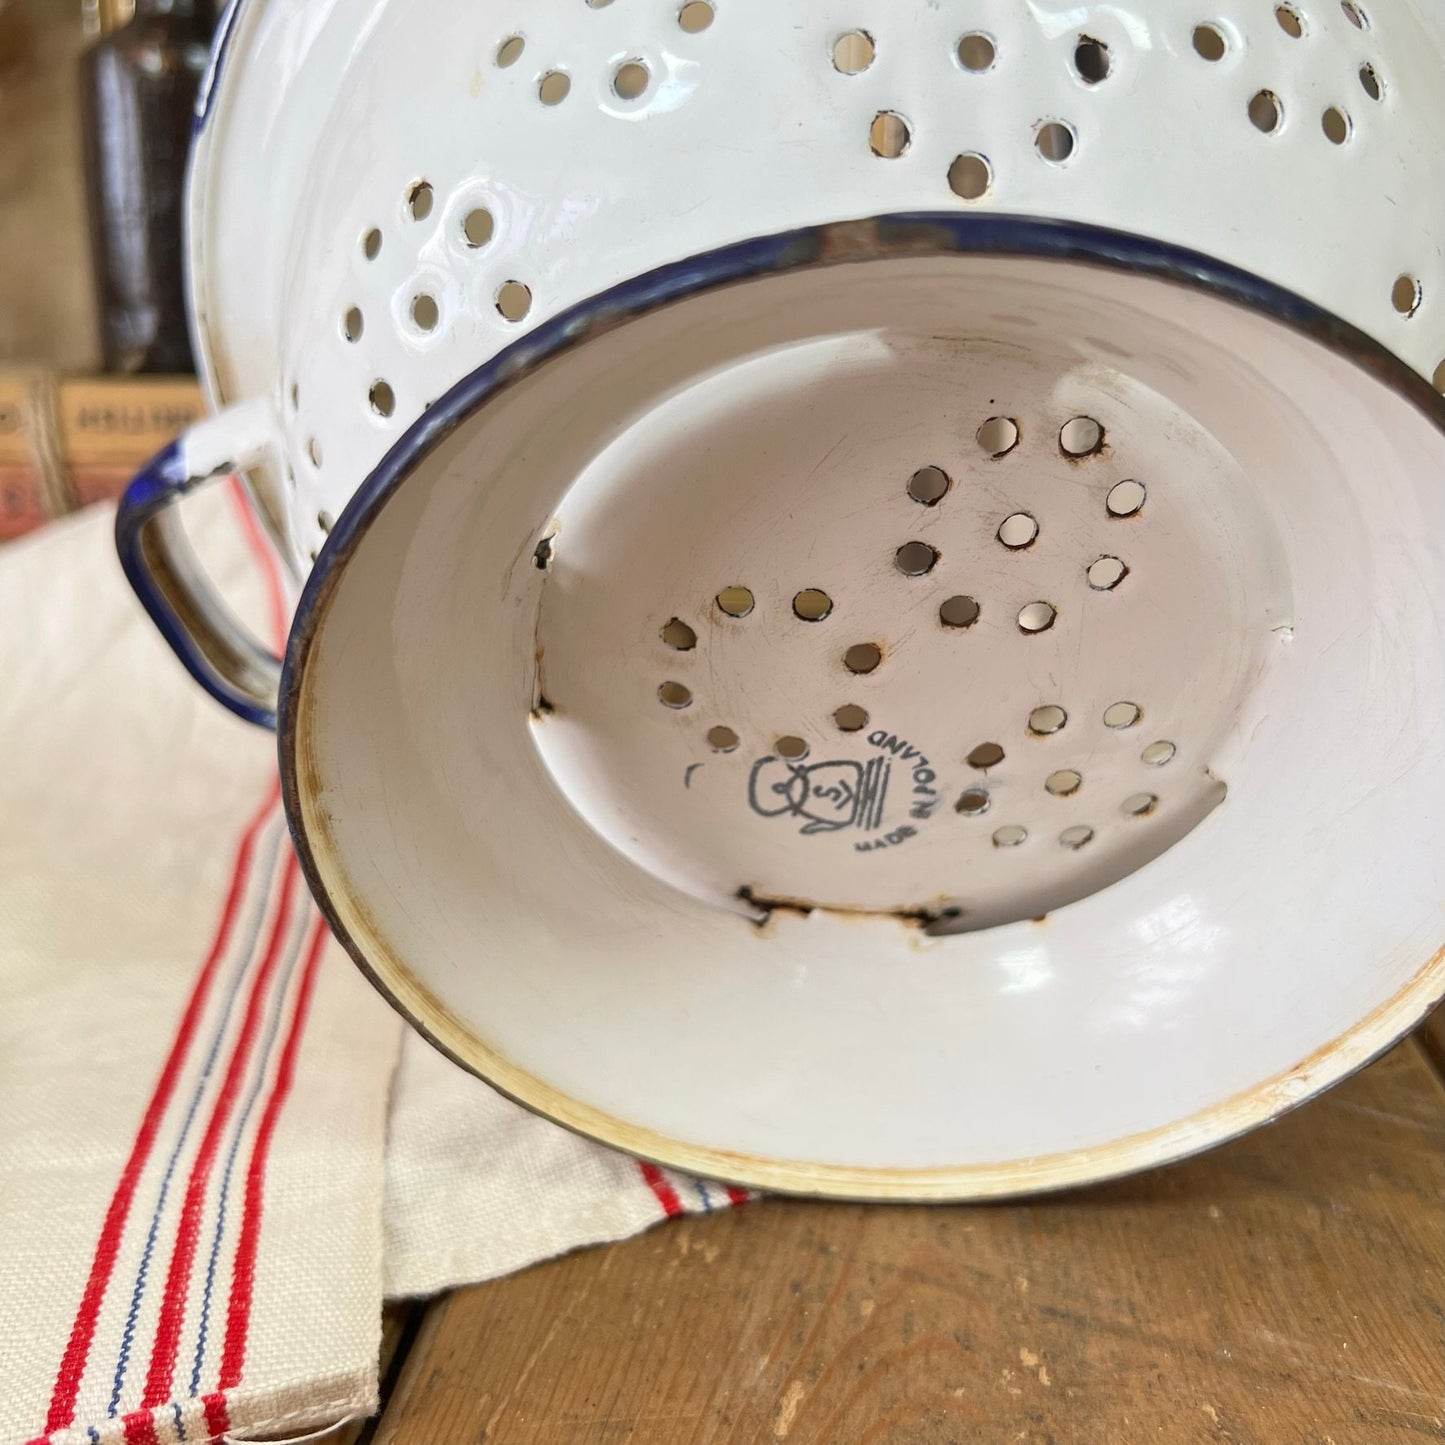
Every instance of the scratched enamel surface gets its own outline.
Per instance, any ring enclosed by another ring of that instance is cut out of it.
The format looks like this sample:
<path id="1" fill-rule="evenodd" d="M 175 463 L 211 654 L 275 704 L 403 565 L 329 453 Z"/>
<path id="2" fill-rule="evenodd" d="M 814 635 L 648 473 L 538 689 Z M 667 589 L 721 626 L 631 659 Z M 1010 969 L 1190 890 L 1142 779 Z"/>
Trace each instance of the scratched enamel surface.
<path id="1" fill-rule="evenodd" d="M 1288 579 L 1267 509 L 1236 461 L 1168 396 L 1101 359 L 1081 365 L 1073 338 L 1035 312 L 1060 349 L 1023 351 L 1004 316 L 1035 300 L 1000 293 L 952 339 L 929 337 L 931 298 L 912 316 L 894 308 L 895 331 L 860 330 L 772 351 L 676 393 L 626 430 L 577 478 L 556 513 L 557 540 L 538 614 L 544 692 L 557 706 L 534 726 L 534 738 L 558 784 L 593 826 L 642 867 L 719 904 L 739 894 L 881 911 L 956 912 L 960 928 L 1039 916 L 1140 866 L 1194 826 L 1223 795 L 1209 766 L 1292 621 Z M 1072 458 L 1059 445 L 1062 428 L 1086 417 L 1104 428 L 1097 452 Z M 1111 492 L 1145 477 L 1148 500 L 1128 517 L 1110 514 Z M 1003 456 L 986 452 L 977 435 L 1002 415 L 1020 438 Z M 933 465 L 948 491 L 929 505 L 910 496 L 913 474 Z M 729 584 L 746 584 L 754 600 L 746 616 L 729 616 L 717 598 Z M 1125 575 L 1108 589 L 1088 581 L 1098 559 L 1117 559 Z M 1018 620 L 1030 606 L 1051 608 L 1048 628 L 1030 635 Z M 919 548 L 919 568 L 901 572 L 898 549 Z M 1141 757 L 1159 740 L 1173 750 L 1165 765 Z M 676 647 L 662 633 L 674 617 L 687 628 Z M 1032 539 L 1010 548 L 1010 525 Z"/>

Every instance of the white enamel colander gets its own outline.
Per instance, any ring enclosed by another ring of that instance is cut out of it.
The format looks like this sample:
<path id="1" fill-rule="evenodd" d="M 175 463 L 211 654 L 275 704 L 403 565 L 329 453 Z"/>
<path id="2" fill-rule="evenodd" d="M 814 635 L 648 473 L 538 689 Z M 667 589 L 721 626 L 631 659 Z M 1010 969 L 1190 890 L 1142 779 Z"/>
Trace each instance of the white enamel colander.
<path id="1" fill-rule="evenodd" d="M 303 865 L 338 935 L 391 999 L 445 1051 L 522 1101 L 577 1129 L 671 1164 L 764 1186 L 861 1197 L 980 1197 L 1062 1186 L 1181 1156 L 1274 1115 L 1374 1055 L 1445 990 L 1445 401 L 1445 35 L 1414 0 L 1290 3 L 780 5 L 763 0 L 551 0 L 526 6 L 245 0 L 225 26 L 192 169 L 191 278 L 198 346 L 220 414 L 161 455 L 131 489 L 118 524 L 123 561 L 152 615 L 200 682 L 245 717 L 279 724 L 283 786 Z M 172 502 L 233 466 L 241 468 L 303 587 L 283 673 L 218 607 L 184 550 Z"/>

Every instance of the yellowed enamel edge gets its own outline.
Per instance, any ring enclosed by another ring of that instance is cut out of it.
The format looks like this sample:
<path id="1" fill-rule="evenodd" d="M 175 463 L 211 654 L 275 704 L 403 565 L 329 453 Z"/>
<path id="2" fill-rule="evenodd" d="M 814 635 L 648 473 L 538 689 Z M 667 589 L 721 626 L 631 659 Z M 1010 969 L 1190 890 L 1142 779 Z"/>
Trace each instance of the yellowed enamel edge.
<path id="1" fill-rule="evenodd" d="M 1187 1157 L 1269 1121 L 1361 1067 L 1402 1036 L 1445 996 L 1445 945 L 1441 946 L 1403 988 L 1347 1031 L 1273 1078 L 1178 1122 L 1087 1149 L 981 1165 L 916 1169 L 871 1169 L 753 1156 L 687 1144 L 586 1105 L 520 1068 L 479 1038 L 410 972 L 387 943 L 366 907 L 352 896 L 338 863 L 328 817 L 317 805 L 319 777 L 311 741 L 312 697 L 308 674 L 298 708 L 295 789 L 290 801 L 302 820 L 298 848 L 313 889 L 339 940 L 383 995 L 420 1032 L 451 1059 L 524 1107 L 589 1138 L 687 1172 L 764 1190 L 854 1200 L 965 1201 L 1044 1192 L 1101 1181 Z"/>

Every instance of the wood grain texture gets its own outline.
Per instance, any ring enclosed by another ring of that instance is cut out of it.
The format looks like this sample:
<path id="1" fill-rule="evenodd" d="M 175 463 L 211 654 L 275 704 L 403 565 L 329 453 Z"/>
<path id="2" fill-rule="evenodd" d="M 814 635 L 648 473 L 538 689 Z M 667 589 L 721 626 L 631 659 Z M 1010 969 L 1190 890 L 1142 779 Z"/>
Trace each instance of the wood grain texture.
<path id="1" fill-rule="evenodd" d="M 1445 1080 L 1445 1003 L 1436 1007 L 1421 1026 L 1420 1033 L 1420 1040 L 1426 1054 L 1437 1074 Z"/>
<path id="2" fill-rule="evenodd" d="M 1230 1445 L 1394 1445 L 1442 1438 L 1442 1300 L 1445 1261 L 1445 1091 L 1413 1039 L 1354 1079 L 1267 1129 L 1175 1168 L 1034 1203 L 984 1206 L 858 1206 L 770 1200 L 734 1212 L 680 1221 L 623 1244 L 570 1257 L 442 1299 L 424 1324 L 375 1438 L 377 1445 L 748 1442 L 843 1445 L 853 1442 L 1226 1442 Z"/>

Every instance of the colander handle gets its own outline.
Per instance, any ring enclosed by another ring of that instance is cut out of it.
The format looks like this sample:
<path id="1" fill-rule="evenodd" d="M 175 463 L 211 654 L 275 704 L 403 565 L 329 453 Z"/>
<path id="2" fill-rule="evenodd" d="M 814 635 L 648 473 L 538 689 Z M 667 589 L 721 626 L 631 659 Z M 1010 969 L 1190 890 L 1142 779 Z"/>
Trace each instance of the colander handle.
<path id="1" fill-rule="evenodd" d="M 196 425 L 153 457 L 127 486 L 116 517 L 116 543 L 122 567 L 135 593 L 183 665 L 210 695 L 245 720 L 264 727 L 275 728 L 281 661 L 242 626 L 208 581 L 172 507 L 200 485 L 256 464 L 271 451 L 273 433 L 269 405 L 258 400 L 242 404 Z"/>

